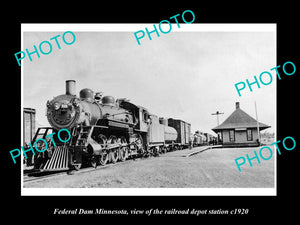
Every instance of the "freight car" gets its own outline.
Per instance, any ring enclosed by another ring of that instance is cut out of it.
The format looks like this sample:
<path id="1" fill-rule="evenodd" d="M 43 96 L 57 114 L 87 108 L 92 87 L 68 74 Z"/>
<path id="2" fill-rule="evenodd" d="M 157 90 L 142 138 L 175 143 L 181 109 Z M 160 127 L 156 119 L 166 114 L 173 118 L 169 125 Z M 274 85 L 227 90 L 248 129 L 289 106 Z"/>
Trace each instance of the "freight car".
<path id="1" fill-rule="evenodd" d="M 32 142 L 33 144 L 38 137 L 44 138 L 51 129 L 54 133 L 60 129 L 65 128 L 69 130 L 72 135 L 71 140 L 61 145 L 52 146 L 50 141 L 46 152 L 35 154 L 35 168 L 42 170 L 53 170 L 78 169 L 84 164 L 89 164 L 95 167 L 98 165 L 104 165 L 109 162 L 114 163 L 130 158 L 153 155 L 157 155 L 172 150 L 189 146 L 190 124 L 180 120 L 171 119 L 167 120 L 150 113 L 146 108 L 136 105 L 125 99 L 119 99 L 115 100 L 112 96 L 106 96 L 102 97 L 99 93 L 94 94 L 93 90 L 86 88 L 81 90 L 78 98 L 76 95 L 76 83 L 73 79 L 66 81 L 66 93 L 58 96 L 47 102 L 47 117 L 51 127 L 39 128 Z"/>
<path id="2" fill-rule="evenodd" d="M 191 145 L 191 141 L 190 137 L 191 133 L 191 125 L 188 123 L 184 121 L 177 119 L 169 118 L 168 121 L 168 125 L 176 130 L 178 135 L 176 140 L 174 144 L 175 149 L 180 149 L 187 148 Z"/>
<path id="3" fill-rule="evenodd" d="M 35 120 L 36 110 L 32 108 L 23 108 L 23 146 L 25 146 L 26 148 L 33 138 L 35 133 L 36 122 Z M 24 160 L 27 166 L 32 166 L 32 160 L 33 156 L 32 152 L 28 152 L 26 160 L 24 156 Z"/>
<path id="4" fill-rule="evenodd" d="M 196 131 L 195 134 L 192 135 L 193 143 L 193 147 L 195 147 L 203 145 L 212 145 L 217 144 L 217 137 L 216 137 L 211 134 L 199 131 Z"/>
<path id="5" fill-rule="evenodd" d="M 196 131 L 194 135 L 193 133 L 192 139 L 193 137 L 193 147 L 205 145 L 207 144 L 207 139 L 205 135 L 202 133 L 204 132 Z"/>
<path id="6" fill-rule="evenodd" d="M 205 137 L 206 135 L 207 140 L 207 144 L 209 145 L 213 145 L 217 144 L 217 137 L 213 136 L 213 135 L 208 133 L 204 133 Z"/>

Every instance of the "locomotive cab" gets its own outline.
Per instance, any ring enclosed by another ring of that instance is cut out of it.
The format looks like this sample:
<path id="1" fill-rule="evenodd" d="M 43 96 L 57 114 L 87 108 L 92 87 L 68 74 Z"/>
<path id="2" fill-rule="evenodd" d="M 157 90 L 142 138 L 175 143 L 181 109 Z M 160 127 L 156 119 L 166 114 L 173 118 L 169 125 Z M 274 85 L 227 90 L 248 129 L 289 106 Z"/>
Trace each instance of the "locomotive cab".
<path id="1" fill-rule="evenodd" d="M 120 100 L 122 101 L 118 101 L 120 107 L 132 112 L 134 120 L 134 125 L 135 123 L 134 129 L 137 131 L 144 132 L 148 132 L 148 128 L 150 121 L 150 115 L 147 109 L 143 107 L 133 104 L 126 100 Z"/>

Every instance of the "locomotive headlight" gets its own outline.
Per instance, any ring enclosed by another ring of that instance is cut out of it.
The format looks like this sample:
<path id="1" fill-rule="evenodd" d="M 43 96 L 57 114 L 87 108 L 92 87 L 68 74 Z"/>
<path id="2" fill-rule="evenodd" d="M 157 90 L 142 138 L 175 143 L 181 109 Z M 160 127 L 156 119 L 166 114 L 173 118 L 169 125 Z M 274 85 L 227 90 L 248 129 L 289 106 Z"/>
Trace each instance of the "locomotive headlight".
<path id="1" fill-rule="evenodd" d="M 58 110 L 60 108 L 60 104 L 57 102 L 53 104 L 53 108 L 56 110 Z"/>

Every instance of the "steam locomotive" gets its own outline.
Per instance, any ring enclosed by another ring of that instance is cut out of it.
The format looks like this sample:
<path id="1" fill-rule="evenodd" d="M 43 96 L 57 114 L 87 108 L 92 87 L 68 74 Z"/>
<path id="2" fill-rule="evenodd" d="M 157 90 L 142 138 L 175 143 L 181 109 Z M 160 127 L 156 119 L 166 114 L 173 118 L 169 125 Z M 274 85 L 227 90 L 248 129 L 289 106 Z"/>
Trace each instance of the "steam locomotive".
<path id="1" fill-rule="evenodd" d="M 145 108 L 132 103 L 126 99 L 119 99 L 115 100 L 113 96 L 106 96 L 102 97 L 101 93 L 95 93 L 90 89 L 86 88 L 81 90 L 78 98 L 76 95 L 76 82 L 73 80 L 66 80 L 66 93 L 58 96 L 47 102 L 46 108 L 47 119 L 52 127 L 43 127 L 38 129 L 32 141 L 32 143 L 39 138 L 46 138 L 49 131 L 56 132 L 64 127 L 69 130 L 71 134 L 71 138 L 68 142 L 53 146 L 49 139 L 47 151 L 35 155 L 34 164 L 35 168 L 46 171 L 72 169 L 80 169 L 82 165 L 88 164 L 94 167 L 120 161 L 124 161 L 128 158 L 132 158 L 152 155 L 156 156 L 162 153 L 169 151 L 190 147 L 191 143 L 191 127 L 189 123 L 181 120 L 161 118 L 151 113 Z"/>

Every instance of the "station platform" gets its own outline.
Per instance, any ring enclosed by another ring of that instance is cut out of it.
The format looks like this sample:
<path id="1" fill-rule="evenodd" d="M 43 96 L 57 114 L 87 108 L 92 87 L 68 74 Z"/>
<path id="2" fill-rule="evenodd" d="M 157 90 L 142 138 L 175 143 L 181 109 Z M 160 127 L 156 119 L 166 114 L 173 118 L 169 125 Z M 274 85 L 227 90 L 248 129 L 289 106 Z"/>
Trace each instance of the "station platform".
<path id="1" fill-rule="evenodd" d="M 170 152 L 166 154 L 160 155 L 162 157 L 189 157 L 195 154 L 205 151 L 209 149 L 221 147 L 221 145 L 212 145 L 208 146 L 203 146 L 195 147 L 191 149 L 177 150 L 179 151 Z"/>

